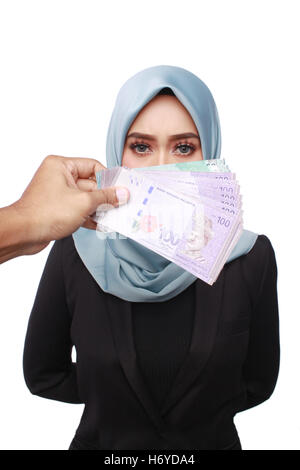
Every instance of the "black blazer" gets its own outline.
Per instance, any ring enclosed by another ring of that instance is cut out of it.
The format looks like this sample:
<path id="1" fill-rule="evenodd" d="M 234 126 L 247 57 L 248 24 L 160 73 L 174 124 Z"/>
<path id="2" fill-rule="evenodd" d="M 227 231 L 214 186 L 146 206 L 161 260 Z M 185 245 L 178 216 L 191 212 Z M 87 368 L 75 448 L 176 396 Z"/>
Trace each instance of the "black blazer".
<path id="1" fill-rule="evenodd" d="M 71 236 L 54 243 L 41 278 L 29 321 L 24 347 L 23 366 L 25 381 L 32 394 L 69 403 L 85 403 L 84 412 L 69 449 L 83 450 L 152 449 L 196 449 L 201 450 L 240 449 L 239 437 L 233 419 L 236 413 L 257 405 L 268 399 L 273 391 L 278 377 L 280 352 L 277 292 L 277 269 L 274 251 L 270 241 L 265 235 L 260 235 L 249 253 L 226 264 L 212 287 L 198 278 L 196 282 L 196 299 L 195 322 L 190 348 L 161 409 L 155 405 L 138 368 L 133 338 L 131 303 L 103 291 L 85 267 L 76 250 Z M 74 344 L 77 355 L 76 363 L 72 363 L 71 352 Z"/>

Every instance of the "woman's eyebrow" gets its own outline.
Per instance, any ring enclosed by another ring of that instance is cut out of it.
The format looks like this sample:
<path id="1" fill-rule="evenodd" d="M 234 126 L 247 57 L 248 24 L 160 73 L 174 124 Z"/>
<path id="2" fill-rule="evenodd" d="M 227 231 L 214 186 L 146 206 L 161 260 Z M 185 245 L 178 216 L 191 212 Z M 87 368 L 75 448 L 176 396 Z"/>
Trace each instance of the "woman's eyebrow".
<path id="1" fill-rule="evenodd" d="M 197 134 L 193 133 L 183 133 L 181 134 L 177 134 L 169 136 L 169 140 L 181 139 L 186 138 L 196 138 L 200 140 L 200 138 Z M 138 138 L 142 138 L 150 140 L 156 140 L 156 136 L 151 135 L 147 134 L 137 133 L 139 132 L 133 132 L 126 137 L 128 138 L 133 137 Z"/>

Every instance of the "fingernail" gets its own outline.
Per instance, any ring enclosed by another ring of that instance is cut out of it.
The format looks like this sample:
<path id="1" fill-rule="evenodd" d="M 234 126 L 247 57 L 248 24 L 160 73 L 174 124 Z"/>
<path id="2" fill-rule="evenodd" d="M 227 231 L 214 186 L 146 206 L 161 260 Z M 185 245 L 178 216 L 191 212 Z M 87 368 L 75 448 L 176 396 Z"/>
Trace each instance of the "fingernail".
<path id="1" fill-rule="evenodd" d="M 119 204 L 120 205 L 125 204 L 127 201 L 129 197 L 129 193 L 127 189 L 123 188 L 117 188 L 116 190 L 116 194 Z"/>

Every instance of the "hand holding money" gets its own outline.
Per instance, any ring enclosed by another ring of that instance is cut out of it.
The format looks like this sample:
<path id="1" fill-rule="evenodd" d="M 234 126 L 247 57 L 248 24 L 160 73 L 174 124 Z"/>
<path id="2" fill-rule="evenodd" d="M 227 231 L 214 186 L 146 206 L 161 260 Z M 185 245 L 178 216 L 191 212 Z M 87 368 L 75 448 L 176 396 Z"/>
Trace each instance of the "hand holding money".
<path id="1" fill-rule="evenodd" d="M 98 187 L 105 188 L 113 185 L 129 187 L 131 198 L 128 204 L 113 211 L 106 212 L 99 206 L 93 218 L 97 224 L 97 236 L 101 238 L 107 236 L 116 237 L 116 233 L 120 234 L 119 238 L 129 237 L 185 269 L 211 285 L 215 282 L 228 257 L 243 232 L 240 188 L 233 172 L 232 174 L 223 159 L 208 160 L 131 169 L 124 167 L 113 167 L 96 173 Z"/>

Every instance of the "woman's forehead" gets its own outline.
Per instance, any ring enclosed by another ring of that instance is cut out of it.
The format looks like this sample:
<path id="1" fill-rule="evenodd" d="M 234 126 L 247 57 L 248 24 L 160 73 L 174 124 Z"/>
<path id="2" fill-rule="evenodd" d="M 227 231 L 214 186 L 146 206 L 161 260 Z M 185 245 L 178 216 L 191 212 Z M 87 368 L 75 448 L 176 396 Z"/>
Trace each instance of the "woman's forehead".
<path id="1" fill-rule="evenodd" d="M 165 103 L 160 103 L 160 106 L 149 106 L 142 109 L 133 121 L 126 134 L 126 138 L 132 137 L 137 138 L 142 138 L 155 141 L 157 136 L 167 134 L 170 139 L 187 138 L 199 137 L 198 130 L 189 112 L 181 105 L 170 106 Z M 189 135 L 181 135 L 183 134 L 191 134 Z"/>

